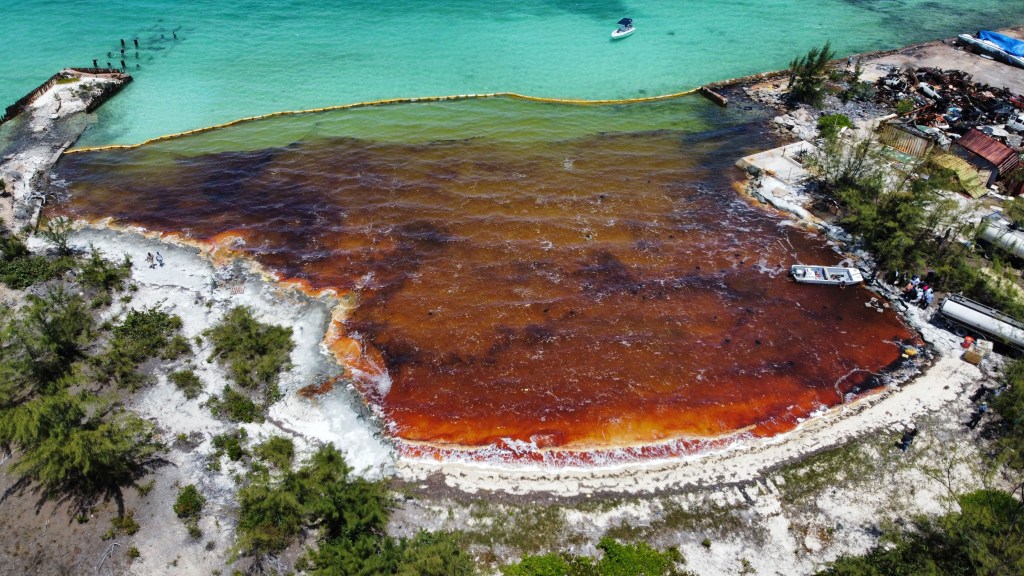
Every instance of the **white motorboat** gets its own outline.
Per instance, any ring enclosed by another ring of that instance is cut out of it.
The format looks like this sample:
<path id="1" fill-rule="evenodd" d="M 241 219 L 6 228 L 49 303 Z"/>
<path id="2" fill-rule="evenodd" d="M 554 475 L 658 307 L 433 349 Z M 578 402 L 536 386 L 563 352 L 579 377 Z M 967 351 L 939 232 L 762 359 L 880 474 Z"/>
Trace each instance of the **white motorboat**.
<path id="1" fill-rule="evenodd" d="M 634 33 L 636 29 L 632 24 L 632 19 L 628 18 L 623 18 L 618 22 L 619 28 L 611 32 L 611 38 L 614 40 L 624 38 Z"/>
<path id="2" fill-rule="evenodd" d="M 1024 51 L 1020 46 L 1024 46 L 1024 42 L 982 29 L 977 38 L 967 34 L 960 34 L 957 39 L 965 46 L 973 48 L 980 56 L 992 58 L 1014 66 L 1024 68 L 1024 57 L 1007 49 L 1008 47 L 1019 52 Z"/>
<path id="3" fill-rule="evenodd" d="M 822 266 L 816 265 L 798 265 L 791 265 L 790 273 L 796 281 L 801 283 L 845 286 L 862 282 L 864 278 L 860 270 L 855 268 Z"/>

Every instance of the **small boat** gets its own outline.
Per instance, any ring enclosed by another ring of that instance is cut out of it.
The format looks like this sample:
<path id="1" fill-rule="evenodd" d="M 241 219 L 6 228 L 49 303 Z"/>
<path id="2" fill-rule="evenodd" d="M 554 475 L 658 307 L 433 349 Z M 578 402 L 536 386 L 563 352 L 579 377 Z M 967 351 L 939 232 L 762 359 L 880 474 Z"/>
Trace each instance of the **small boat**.
<path id="1" fill-rule="evenodd" d="M 633 20 L 629 18 L 624 18 L 617 23 L 620 27 L 610 33 L 613 40 L 624 38 L 634 33 L 636 29 L 632 24 Z"/>
<path id="2" fill-rule="evenodd" d="M 801 283 L 845 286 L 862 282 L 863 276 L 860 270 L 855 268 L 821 266 L 817 265 L 798 265 L 791 265 L 790 273 L 796 281 Z"/>
<path id="3" fill-rule="evenodd" d="M 1024 68 L 1024 41 L 986 30 L 981 30 L 976 37 L 966 34 L 961 34 L 957 37 L 961 44 L 974 49 L 980 56 L 996 60 L 1019 67 Z"/>

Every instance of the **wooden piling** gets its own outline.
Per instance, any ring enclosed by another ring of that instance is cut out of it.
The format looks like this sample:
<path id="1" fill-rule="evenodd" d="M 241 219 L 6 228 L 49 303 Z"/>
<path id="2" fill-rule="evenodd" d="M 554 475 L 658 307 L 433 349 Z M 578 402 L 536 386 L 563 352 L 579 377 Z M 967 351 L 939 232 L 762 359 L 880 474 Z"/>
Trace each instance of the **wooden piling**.
<path id="1" fill-rule="evenodd" d="M 714 91 L 706 86 L 702 86 L 700 89 L 700 93 L 707 98 L 718 105 L 723 107 L 727 107 L 728 103 L 728 98 Z"/>

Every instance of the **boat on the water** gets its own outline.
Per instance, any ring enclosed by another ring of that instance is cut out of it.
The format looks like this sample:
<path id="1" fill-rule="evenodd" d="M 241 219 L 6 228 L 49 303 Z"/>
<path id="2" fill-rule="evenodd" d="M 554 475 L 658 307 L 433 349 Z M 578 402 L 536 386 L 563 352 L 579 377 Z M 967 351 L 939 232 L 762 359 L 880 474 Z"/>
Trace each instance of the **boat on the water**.
<path id="1" fill-rule="evenodd" d="M 801 283 L 845 286 L 862 282 L 864 278 L 860 270 L 855 268 L 822 266 L 818 265 L 805 265 L 797 264 L 791 266 L 790 273 L 796 281 Z"/>
<path id="2" fill-rule="evenodd" d="M 636 29 L 632 24 L 633 20 L 630 18 L 624 18 L 617 22 L 619 28 L 611 32 L 611 38 L 614 40 L 626 37 L 634 33 Z"/>
<path id="3" fill-rule="evenodd" d="M 1024 69 L 1024 41 L 1013 38 L 994 32 L 986 30 L 981 30 L 976 37 L 966 34 L 961 34 L 957 37 L 961 44 L 974 50 L 981 56 L 988 56 L 1005 63 L 1019 67 Z"/>

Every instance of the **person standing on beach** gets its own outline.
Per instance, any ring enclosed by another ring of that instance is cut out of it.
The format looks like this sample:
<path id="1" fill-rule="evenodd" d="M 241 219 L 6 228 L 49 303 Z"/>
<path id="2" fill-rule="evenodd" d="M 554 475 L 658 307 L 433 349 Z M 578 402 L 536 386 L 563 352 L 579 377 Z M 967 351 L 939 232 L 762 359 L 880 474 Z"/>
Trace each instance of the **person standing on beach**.
<path id="1" fill-rule="evenodd" d="M 160 267 L 164 267 L 164 259 L 162 255 L 157 250 L 155 258 Z"/>
<path id="2" fill-rule="evenodd" d="M 155 268 L 154 257 L 152 253 L 148 252 L 147 251 L 146 261 L 149 265 L 150 268 Z"/>

